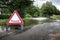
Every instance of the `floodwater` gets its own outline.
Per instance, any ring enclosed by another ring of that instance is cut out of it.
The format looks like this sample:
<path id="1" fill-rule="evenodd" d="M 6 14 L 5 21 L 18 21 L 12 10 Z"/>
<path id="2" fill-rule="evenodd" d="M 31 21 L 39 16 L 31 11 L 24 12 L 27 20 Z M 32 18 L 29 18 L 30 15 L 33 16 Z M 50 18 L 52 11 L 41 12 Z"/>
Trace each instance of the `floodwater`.
<path id="1" fill-rule="evenodd" d="M 24 32 L 20 33 L 19 31 L 18 34 L 16 30 L 15 32 L 13 31 L 14 32 L 10 32 L 5 36 L 0 39 L 1 40 L 50 40 L 51 39 L 50 34 L 55 34 L 60 33 L 60 21 L 56 21 L 51 19 L 51 21 L 49 18 L 48 20 L 44 20 L 44 22 L 40 21 L 42 22 L 38 21 L 38 24 L 34 25 L 28 30 Z M 52 38 L 53 38 L 53 37 L 52 36 Z M 57 40 L 57 39 L 56 38 L 56 40 Z"/>
<path id="2" fill-rule="evenodd" d="M 53 22 L 55 21 L 52 19 L 42 18 L 44 19 L 34 18 L 32 19 L 28 19 L 24 21 L 24 27 L 32 27 L 34 25 L 46 23 Z M 0 26 L 0 32 L 6 31 L 6 27 L 5 29 L 6 24 L 5 26 Z M 9 30 L 14 29 L 16 25 L 10 25 L 9 28 Z M 49 21 L 48 22 L 48 20 L 49 20 Z"/>
<path id="3" fill-rule="evenodd" d="M 39 23 L 38 22 L 37 20 L 30 20 L 26 19 L 28 20 L 24 21 L 24 27 L 30 27 Z M 9 30 L 11 30 L 16 28 L 21 25 L 9 25 Z M 5 24 L 4 26 L 0 26 L 0 32 L 6 31 L 5 25 L 6 26 Z"/>

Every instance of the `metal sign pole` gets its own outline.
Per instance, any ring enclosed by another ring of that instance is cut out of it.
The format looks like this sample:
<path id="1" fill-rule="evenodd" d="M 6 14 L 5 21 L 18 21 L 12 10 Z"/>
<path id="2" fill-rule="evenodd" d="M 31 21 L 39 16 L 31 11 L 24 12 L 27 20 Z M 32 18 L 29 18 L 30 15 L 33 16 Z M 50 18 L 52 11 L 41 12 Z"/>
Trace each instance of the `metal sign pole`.
<path id="1" fill-rule="evenodd" d="M 9 25 L 6 25 L 6 31 L 8 31 L 8 29 Z"/>
<path id="2" fill-rule="evenodd" d="M 24 29 L 24 25 L 22 24 L 21 24 L 21 29 L 22 33 Z"/>

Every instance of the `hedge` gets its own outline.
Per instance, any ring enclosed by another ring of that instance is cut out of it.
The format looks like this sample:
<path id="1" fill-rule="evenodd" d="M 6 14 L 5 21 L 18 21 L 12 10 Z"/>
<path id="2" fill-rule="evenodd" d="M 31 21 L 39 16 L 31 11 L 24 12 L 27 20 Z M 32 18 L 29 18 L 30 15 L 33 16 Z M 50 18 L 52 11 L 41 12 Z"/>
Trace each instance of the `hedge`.
<path id="1" fill-rule="evenodd" d="M 0 15 L 0 19 L 8 19 L 10 16 L 11 15 Z"/>

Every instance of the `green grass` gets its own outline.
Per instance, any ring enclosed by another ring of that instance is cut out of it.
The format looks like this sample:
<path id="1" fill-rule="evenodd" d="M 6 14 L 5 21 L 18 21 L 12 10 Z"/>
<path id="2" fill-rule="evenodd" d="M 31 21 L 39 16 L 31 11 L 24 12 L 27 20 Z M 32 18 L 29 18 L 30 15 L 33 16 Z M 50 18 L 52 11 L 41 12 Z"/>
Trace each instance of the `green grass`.
<path id="1" fill-rule="evenodd" d="M 0 19 L 0 24 L 2 22 L 6 22 L 8 20 L 6 19 Z"/>
<path id="2" fill-rule="evenodd" d="M 0 26 L 5 26 L 5 25 L 7 21 L 7 19 L 0 19 Z"/>
<path id="3" fill-rule="evenodd" d="M 60 20 L 60 15 L 54 15 L 52 16 L 51 17 L 51 18 Z"/>

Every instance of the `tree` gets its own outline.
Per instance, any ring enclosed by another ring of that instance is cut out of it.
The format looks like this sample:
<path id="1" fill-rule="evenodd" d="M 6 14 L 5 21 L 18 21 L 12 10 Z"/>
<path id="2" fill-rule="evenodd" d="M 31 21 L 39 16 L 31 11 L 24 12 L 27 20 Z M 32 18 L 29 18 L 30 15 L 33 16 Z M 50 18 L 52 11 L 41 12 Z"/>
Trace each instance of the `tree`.
<path id="1" fill-rule="evenodd" d="M 60 14 L 59 13 L 59 11 L 53 4 L 52 6 L 52 2 L 48 2 L 47 0 L 47 2 L 43 4 L 40 10 L 41 10 L 42 16 L 49 17 L 55 14 L 56 15 Z"/>
<path id="2" fill-rule="evenodd" d="M 19 14 L 20 12 L 21 17 L 24 17 L 24 13 L 25 9 L 31 5 L 32 3 L 32 1 L 30 0 L 14 0 L 9 4 L 8 4 L 10 11 L 17 10 L 18 10 Z"/>
<path id="3" fill-rule="evenodd" d="M 40 9 L 39 8 L 32 5 L 32 6 L 29 7 L 24 11 L 34 17 L 36 16 L 40 16 L 40 10 L 39 12 Z"/>
<path id="4" fill-rule="evenodd" d="M 1 0 L 2 3 L 1 4 L 7 5 L 9 10 L 12 12 L 15 10 L 17 10 L 21 16 L 22 17 L 24 17 L 24 12 L 26 8 L 30 6 L 33 2 L 34 1 L 28 0 Z"/>

